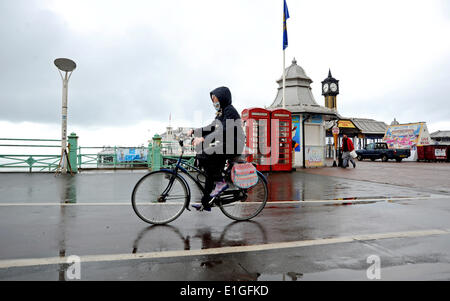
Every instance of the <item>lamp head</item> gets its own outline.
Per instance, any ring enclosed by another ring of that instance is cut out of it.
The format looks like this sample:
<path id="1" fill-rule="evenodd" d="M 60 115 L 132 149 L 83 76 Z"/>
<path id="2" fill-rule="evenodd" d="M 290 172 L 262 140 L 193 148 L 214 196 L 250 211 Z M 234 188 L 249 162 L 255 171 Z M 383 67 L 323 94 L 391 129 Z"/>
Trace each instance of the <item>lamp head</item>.
<path id="1" fill-rule="evenodd" d="M 54 63 L 57 68 L 62 71 L 69 72 L 73 71 L 76 67 L 76 63 L 73 61 L 69 59 L 65 58 L 57 58 L 59 59 L 55 59 Z"/>

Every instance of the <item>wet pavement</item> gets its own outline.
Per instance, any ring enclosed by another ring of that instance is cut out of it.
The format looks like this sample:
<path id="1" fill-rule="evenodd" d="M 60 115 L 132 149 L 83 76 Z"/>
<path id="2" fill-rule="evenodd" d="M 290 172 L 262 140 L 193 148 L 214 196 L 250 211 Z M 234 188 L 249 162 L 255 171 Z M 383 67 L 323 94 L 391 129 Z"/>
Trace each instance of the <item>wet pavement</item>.
<path id="1" fill-rule="evenodd" d="M 139 220 L 131 208 L 130 197 L 134 184 L 145 173 L 141 171 L 99 172 L 80 173 L 74 177 L 49 174 L 0 174 L 0 280 L 68 280 L 66 258 L 71 255 L 81 256 L 81 280 L 363 280 L 367 280 L 368 257 L 375 254 L 381 259 L 381 280 L 450 280 L 450 201 L 449 186 L 450 164 L 425 165 L 427 180 L 418 180 L 411 184 L 403 178 L 409 174 L 420 174 L 422 166 L 411 162 L 394 163 L 360 162 L 356 169 L 325 168 L 287 173 L 274 173 L 269 175 L 270 203 L 252 222 L 234 222 L 226 217 L 216 207 L 210 212 L 184 212 L 182 216 L 167 226 L 150 226 Z M 22 259 L 33 259 L 22 266 Z M 355 199 L 369 202 L 358 203 L 350 201 Z M 57 264 L 49 259 L 61 259 Z M 375 176 L 366 179 L 371 172 Z"/>
<path id="2" fill-rule="evenodd" d="M 346 198 L 378 198 L 424 196 L 429 196 L 434 193 L 443 194 L 450 186 L 450 164 L 445 165 L 449 167 L 443 172 L 434 176 L 427 175 L 426 180 L 440 185 L 434 191 L 425 183 L 425 179 L 415 175 L 413 183 L 417 186 L 405 186 L 389 183 L 404 179 L 405 175 L 395 176 L 396 172 L 385 167 L 375 170 L 371 170 L 371 163 L 364 162 L 355 169 L 328 168 L 312 169 L 290 173 L 276 173 L 266 174 L 270 178 L 269 185 L 269 201 L 297 201 L 332 200 Z M 0 173 L 0 202 L 13 203 L 29 202 L 34 203 L 58 203 L 65 202 L 82 204 L 87 203 L 114 203 L 129 202 L 132 190 L 136 182 L 147 172 L 140 170 L 135 171 L 84 172 L 73 177 L 69 175 L 61 175 L 55 176 L 50 173 Z M 194 199 L 200 194 L 190 179 L 186 178 L 192 190 Z M 406 174 L 414 173 L 414 171 L 406 170 Z M 402 168 L 408 164 L 401 163 Z"/>
<path id="3" fill-rule="evenodd" d="M 450 194 L 450 163 L 446 162 L 419 162 L 405 161 L 399 162 L 391 161 L 385 162 L 377 161 L 373 162 L 366 160 L 364 161 L 356 161 L 357 166 L 355 169 L 351 168 L 341 169 L 343 168 L 325 168 L 307 169 L 306 172 L 313 174 L 346 178 L 350 179 L 367 181 L 379 183 L 384 183 L 398 186 L 414 188 L 419 188 L 424 191 L 427 191 Z"/>

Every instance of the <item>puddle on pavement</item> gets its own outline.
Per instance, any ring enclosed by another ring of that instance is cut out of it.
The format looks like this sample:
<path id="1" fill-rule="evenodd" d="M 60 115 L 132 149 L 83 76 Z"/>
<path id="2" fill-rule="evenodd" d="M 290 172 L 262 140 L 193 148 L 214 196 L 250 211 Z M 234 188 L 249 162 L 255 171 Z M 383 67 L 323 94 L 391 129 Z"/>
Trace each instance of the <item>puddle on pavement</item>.
<path id="1" fill-rule="evenodd" d="M 375 203 L 381 200 L 384 200 L 390 202 L 394 199 L 396 200 L 403 199 L 407 200 L 411 198 L 419 198 L 421 197 L 426 198 L 430 198 L 430 195 L 421 195 L 417 196 L 375 196 L 353 197 L 348 197 L 328 199 L 319 199 L 297 200 L 293 199 L 289 200 L 268 200 L 268 204 L 267 204 L 266 208 L 277 208 L 274 206 L 270 206 L 281 202 L 286 205 L 294 208 L 298 208 L 302 202 L 315 202 L 313 201 L 322 202 L 327 201 L 331 202 L 342 201 L 342 203 L 336 204 L 325 204 L 327 205 L 354 204 L 350 201 L 358 201 L 357 204 L 370 204 Z M 289 204 L 290 201 L 293 204 Z M 286 206 L 282 207 L 286 209 Z M 349 201 L 348 203 L 344 201 Z"/>
<path id="2" fill-rule="evenodd" d="M 302 201 L 325 200 L 335 201 L 336 200 L 354 200 L 377 199 L 401 198 L 414 197 L 429 197 L 430 193 L 422 192 L 411 188 L 392 185 L 387 185 L 379 183 L 352 181 L 345 179 L 340 179 L 296 173 L 297 174 L 269 174 L 269 201 Z"/>

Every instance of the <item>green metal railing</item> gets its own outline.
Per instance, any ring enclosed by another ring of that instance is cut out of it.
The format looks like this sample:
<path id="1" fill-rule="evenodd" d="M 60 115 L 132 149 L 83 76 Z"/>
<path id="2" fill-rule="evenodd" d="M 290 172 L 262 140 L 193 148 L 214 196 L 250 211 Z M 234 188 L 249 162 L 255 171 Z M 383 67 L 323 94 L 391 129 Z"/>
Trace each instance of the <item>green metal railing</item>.
<path id="1" fill-rule="evenodd" d="M 79 169 L 106 168 L 151 168 L 151 159 L 149 162 L 148 157 L 150 156 L 144 156 L 137 160 L 129 160 L 129 161 L 122 159 L 121 161 L 119 154 L 121 150 L 126 149 L 133 149 L 145 153 L 146 149 L 150 154 L 151 148 L 145 147 L 118 147 L 116 146 L 112 147 L 78 147 L 77 162 Z M 97 152 L 93 150 L 100 150 Z"/>
<path id="2" fill-rule="evenodd" d="M 32 172 L 33 168 L 38 171 L 54 171 L 58 166 L 61 156 L 59 155 L 35 154 L 0 154 L 0 168 L 13 169 L 28 169 L 29 172 Z M 0 147 L 32 148 L 61 148 L 61 145 L 33 144 L 3 144 L 3 141 L 15 141 L 11 143 L 26 142 L 61 142 L 61 140 L 49 139 L 29 139 L 7 138 L 0 138 Z"/>
<path id="3" fill-rule="evenodd" d="M 68 137 L 69 157 L 69 161 L 74 173 L 84 169 L 107 169 L 144 168 L 155 170 L 172 166 L 175 159 L 178 159 L 181 149 L 177 142 L 167 141 L 161 141 L 160 135 L 155 135 L 147 147 L 142 146 L 140 147 L 84 147 L 78 146 L 78 137 L 74 132 Z M 30 172 L 35 171 L 56 171 L 59 165 L 62 155 L 48 154 L 1 154 L 1 148 L 0 149 L 0 171 L 11 169 L 26 169 Z M 9 147 L 20 148 L 20 152 L 25 148 L 61 148 L 61 145 L 39 144 L 31 144 L 35 142 L 61 142 L 61 140 L 49 139 L 32 139 L 0 138 L 0 143 L 3 141 L 18 141 L 13 143 L 23 142 L 20 144 L 0 144 L 1 147 Z M 140 156 L 140 158 L 127 161 L 120 156 L 120 152 L 125 149 L 132 149 L 137 150 L 143 154 L 147 153 L 147 156 Z M 186 152 L 183 158 L 190 164 L 193 164 L 195 154 L 192 149 Z"/>

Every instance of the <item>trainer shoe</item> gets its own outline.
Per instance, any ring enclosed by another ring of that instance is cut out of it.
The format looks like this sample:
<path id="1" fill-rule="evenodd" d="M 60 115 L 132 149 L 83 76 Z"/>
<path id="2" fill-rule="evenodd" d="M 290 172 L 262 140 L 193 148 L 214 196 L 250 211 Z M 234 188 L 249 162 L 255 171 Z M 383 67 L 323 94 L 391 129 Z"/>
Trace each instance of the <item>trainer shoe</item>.
<path id="1" fill-rule="evenodd" d="M 220 182 L 217 182 L 215 188 L 210 195 L 211 197 L 215 197 L 219 195 L 222 192 L 228 188 L 230 186 L 224 181 Z"/>
<path id="2" fill-rule="evenodd" d="M 200 203 L 194 203 L 196 204 L 193 204 L 190 206 L 194 208 L 198 211 L 200 211 L 200 208 L 201 210 L 203 205 Z M 207 206 L 209 207 L 203 207 L 203 210 L 206 211 L 210 212 L 211 211 L 211 207 Z"/>

